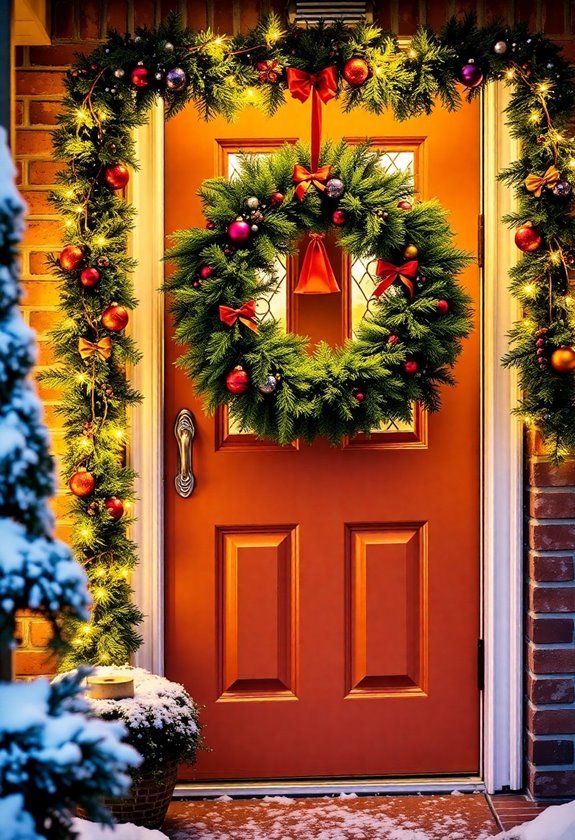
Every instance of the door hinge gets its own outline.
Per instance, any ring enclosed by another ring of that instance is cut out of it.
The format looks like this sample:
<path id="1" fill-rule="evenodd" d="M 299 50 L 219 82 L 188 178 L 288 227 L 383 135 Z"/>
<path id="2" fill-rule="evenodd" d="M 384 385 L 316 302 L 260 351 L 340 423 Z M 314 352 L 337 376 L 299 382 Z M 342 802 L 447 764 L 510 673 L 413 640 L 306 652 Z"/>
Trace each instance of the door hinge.
<path id="1" fill-rule="evenodd" d="M 484 218 L 484 214 L 479 214 L 478 219 L 477 251 L 478 257 L 478 264 L 479 268 L 484 268 L 484 243 L 485 239 Z"/>
<path id="2" fill-rule="evenodd" d="M 484 691 L 485 679 L 485 645 L 483 639 L 479 639 L 477 645 L 477 684 L 480 691 Z"/>

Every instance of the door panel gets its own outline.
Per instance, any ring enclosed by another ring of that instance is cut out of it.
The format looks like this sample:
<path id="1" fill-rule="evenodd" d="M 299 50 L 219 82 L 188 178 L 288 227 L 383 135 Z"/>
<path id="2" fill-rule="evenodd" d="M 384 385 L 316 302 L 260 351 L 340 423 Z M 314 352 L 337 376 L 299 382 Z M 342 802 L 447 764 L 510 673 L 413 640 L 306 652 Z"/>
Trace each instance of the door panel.
<path id="1" fill-rule="evenodd" d="M 166 429 L 182 406 L 192 409 L 198 426 L 193 451 L 198 484 L 189 500 L 180 499 L 172 490 L 177 458 L 171 439 L 166 439 L 166 675 L 183 683 L 204 708 L 205 739 L 209 747 L 188 779 L 247 779 L 476 773 L 479 769 L 479 696 L 476 683 L 476 647 L 479 630 L 479 330 L 467 341 L 456 371 L 458 387 L 444 390 L 442 412 L 429 417 L 416 406 L 412 426 L 387 429 L 333 447 L 323 440 L 284 447 L 258 440 L 229 425 L 225 411 L 206 417 L 189 381 L 172 365 L 181 350 L 174 345 L 168 318 L 166 353 Z M 452 115 L 438 109 L 432 116 L 400 123 L 358 112 L 344 116 L 334 101 L 324 108 L 324 135 L 356 142 L 370 136 L 387 161 L 412 162 L 415 185 L 423 197 L 436 196 L 449 211 L 459 246 L 474 251 L 479 207 L 479 112 L 477 102 Z M 310 109 L 291 100 L 272 119 L 247 111 L 231 126 L 218 119 L 204 126 L 191 108 L 176 116 L 166 127 L 166 232 L 204 223 L 196 191 L 204 179 L 231 171 L 240 149 L 267 154 L 284 141 L 309 138 Z M 336 345 L 350 335 L 370 295 L 369 264 L 355 265 L 329 241 L 329 253 L 342 293 L 312 298 L 294 294 L 299 256 L 287 260 L 282 304 L 287 328 Z M 471 265 L 462 280 L 479 307 L 479 272 Z"/>

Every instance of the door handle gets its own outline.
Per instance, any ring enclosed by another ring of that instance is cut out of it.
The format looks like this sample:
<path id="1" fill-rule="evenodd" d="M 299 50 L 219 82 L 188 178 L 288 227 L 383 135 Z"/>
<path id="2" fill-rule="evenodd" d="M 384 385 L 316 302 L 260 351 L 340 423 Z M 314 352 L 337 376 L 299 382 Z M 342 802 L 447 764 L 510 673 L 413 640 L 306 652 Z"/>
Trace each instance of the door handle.
<path id="1" fill-rule="evenodd" d="M 188 498 L 193 492 L 195 485 L 195 477 L 193 473 L 193 442 L 195 435 L 195 428 L 193 416 L 189 410 L 184 408 L 177 415 L 174 427 L 174 433 L 178 447 L 178 469 L 174 482 L 177 493 L 183 498 Z"/>

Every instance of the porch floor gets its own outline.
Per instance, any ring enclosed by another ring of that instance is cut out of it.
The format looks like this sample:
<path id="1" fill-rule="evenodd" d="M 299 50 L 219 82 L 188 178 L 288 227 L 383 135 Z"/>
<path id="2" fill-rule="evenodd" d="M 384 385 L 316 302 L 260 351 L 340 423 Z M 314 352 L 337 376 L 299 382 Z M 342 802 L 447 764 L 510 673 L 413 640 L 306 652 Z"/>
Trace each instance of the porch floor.
<path id="1" fill-rule="evenodd" d="M 225 797 L 215 800 L 175 801 L 171 804 L 163 830 L 172 840 L 320 840 L 487 840 L 498 833 L 499 828 L 486 797 L 481 794 L 389 796 L 357 796 L 352 793 L 333 797 L 295 799 L 284 797 L 267 797 L 263 799 L 233 800 Z M 518 822 L 528 819 L 523 812 Z"/>

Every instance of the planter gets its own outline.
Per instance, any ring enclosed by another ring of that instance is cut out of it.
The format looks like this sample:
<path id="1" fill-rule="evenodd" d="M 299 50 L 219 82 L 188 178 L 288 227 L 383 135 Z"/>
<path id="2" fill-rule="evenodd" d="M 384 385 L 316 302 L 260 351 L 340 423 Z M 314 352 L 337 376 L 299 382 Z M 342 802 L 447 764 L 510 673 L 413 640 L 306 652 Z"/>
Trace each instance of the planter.
<path id="1" fill-rule="evenodd" d="M 165 764 L 161 773 L 153 772 L 138 771 L 138 778 L 133 784 L 128 798 L 119 800 L 104 799 L 104 804 L 113 815 L 117 823 L 130 823 L 150 829 L 161 829 L 175 788 L 179 761 L 173 761 Z"/>

